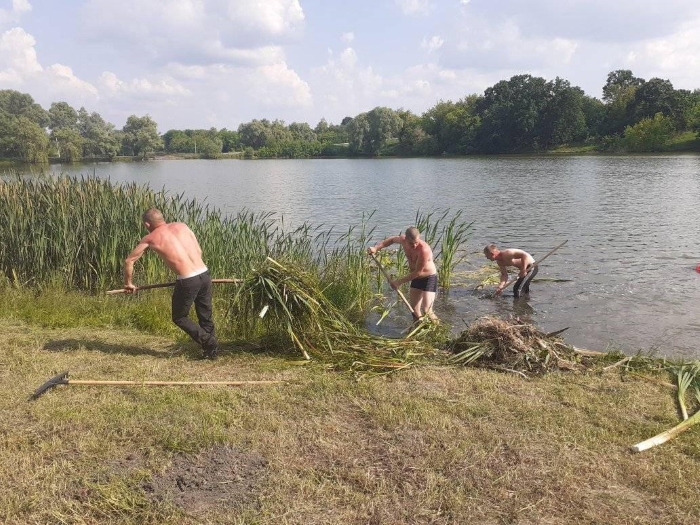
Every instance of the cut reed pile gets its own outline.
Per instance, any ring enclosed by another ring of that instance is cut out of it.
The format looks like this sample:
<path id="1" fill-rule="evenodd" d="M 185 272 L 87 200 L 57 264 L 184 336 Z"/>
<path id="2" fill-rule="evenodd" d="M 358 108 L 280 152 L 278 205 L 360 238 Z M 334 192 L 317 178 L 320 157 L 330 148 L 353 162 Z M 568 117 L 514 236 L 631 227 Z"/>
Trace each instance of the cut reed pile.
<path id="1" fill-rule="evenodd" d="M 544 333 L 531 324 L 521 322 L 517 319 L 507 320 L 487 316 L 478 319 L 456 338 L 448 343 L 448 347 L 455 355 L 449 360 L 456 364 L 479 366 L 516 372 L 522 375 L 541 375 L 549 371 L 560 369 L 569 370 L 585 370 L 584 362 L 585 357 L 576 353 L 572 347 L 566 344 L 558 337 Z"/>
<path id="2" fill-rule="evenodd" d="M 422 356 L 432 353 L 432 346 L 425 336 L 431 330 L 416 330 L 405 339 L 397 340 L 374 336 L 359 328 L 325 296 L 317 276 L 295 264 L 287 262 L 282 263 L 268 257 L 264 263 L 252 271 L 239 287 L 233 302 L 233 307 L 236 315 L 248 320 L 247 332 L 254 333 L 262 331 L 272 334 L 287 334 L 289 346 L 298 349 L 307 359 L 313 357 L 340 369 L 348 369 L 358 372 L 386 373 L 407 368 Z"/>

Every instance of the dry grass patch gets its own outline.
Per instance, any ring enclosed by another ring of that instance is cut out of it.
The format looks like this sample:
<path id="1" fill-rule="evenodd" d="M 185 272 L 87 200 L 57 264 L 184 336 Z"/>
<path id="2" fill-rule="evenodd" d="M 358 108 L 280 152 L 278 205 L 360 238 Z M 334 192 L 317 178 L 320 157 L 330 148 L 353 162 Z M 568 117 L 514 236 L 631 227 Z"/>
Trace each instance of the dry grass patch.
<path id="1" fill-rule="evenodd" d="M 357 381 L 348 373 L 329 372 L 321 364 L 295 365 L 297 354 L 283 356 L 232 349 L 216 362 L 195 361 L 193 346 L 129 331 L 41 330 L 26 325 L 0 320 L 5 338 L 0 355 L 0 521 L 7 523 L 183 523 L 394 524 L 519 523 L 698 523 L 700 516 L 695 487 L 700 483 L 698 429 L 692 429 L 675 440 L 645 454 L 631 455 L 628 446 L 673 425 L 678 417 L 672 393 L 660 386 L 623 377 L 616 373 L 556 373 L 533 379 L 486 370 L 427 365 L 394 375 Z M 58 386 L 31 404 L 25 398 L 50 376 L 67 368 L 75 379 L 287 379 L 287 384 L 264 387 L 110 387 Z M 199 490 L 205 499 L 187 500 Z"/>

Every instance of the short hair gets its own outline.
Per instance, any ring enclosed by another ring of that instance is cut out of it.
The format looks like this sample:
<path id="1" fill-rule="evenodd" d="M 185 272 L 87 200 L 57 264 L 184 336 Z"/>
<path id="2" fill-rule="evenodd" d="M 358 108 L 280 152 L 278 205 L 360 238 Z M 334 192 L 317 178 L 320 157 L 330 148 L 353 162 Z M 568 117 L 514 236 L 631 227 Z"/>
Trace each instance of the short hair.
<path id="1" fill-rule="evenodd" d="M 406 229 L 405 234 L 406 238 L 412 241 L 413 241 L 417 240 L 420 236 L 420 231 L 415 227 L 410 227 Z"/>
<path id="2" fill-rule="evenodd" d="M 494 244 L 488 244 L 484 249 L 484 253 L 487 254 L 492 254 L 497 248 L 498 247 Z"/>
<path id="3" fill-rule="evenodd" d="M 151 208 L 143 213 L 142 218 L 143 222 L 151 224 L 158 224 L 165 221 L 162 212 L 156 208 Z"/>

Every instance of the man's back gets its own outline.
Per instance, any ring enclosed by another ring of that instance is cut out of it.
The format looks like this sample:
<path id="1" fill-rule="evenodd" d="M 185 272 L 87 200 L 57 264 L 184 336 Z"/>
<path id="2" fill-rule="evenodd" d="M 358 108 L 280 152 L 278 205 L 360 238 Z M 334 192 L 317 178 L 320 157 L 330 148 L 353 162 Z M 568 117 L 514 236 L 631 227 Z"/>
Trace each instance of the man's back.
<path id="1" fill-rule="evenodd" d="M 202 259 L 200 246 L 194 234 L 185 223 L 174 222 L 176 223 L 164 223 L 156 228 L 143 239 L 163 260 L 167 266 L 179 276 L 187 276 L 206 267 Z"/>

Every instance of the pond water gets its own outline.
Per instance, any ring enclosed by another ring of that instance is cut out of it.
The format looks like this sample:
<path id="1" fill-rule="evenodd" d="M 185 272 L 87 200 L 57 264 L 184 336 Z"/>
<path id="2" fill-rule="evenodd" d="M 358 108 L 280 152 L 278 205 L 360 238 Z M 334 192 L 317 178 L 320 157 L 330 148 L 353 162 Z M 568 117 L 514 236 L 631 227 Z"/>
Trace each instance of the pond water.
<path id="1" fill-rule="evenodd" d="M 694 270 L 700 259 L 698 232 L 700 225 L 700 156 L 688 155 L 648 156 L 488 157 L 450 159 L 286 160 L 240 161 L 173 160 L 52 167 L 56 171 L 109 177 L 113 182 L 132 181 L 204 201 L 231 214 L 243 209 L 273 212 L 287 224 L 306 222 L 341 229 L 360 224 L 363 216 L 374 212 L 370 225 L 378 227 L 372 241 L 401 232 L 414 222 L 417 210 L 462 210 L 466 221 L 475 221 L 464 269 L 477 269 L 489 263 L 480 252 L 485 244 L 522 248 L 539 258 L 564 240 L 569 242 L 543 263 L 527 300 L 514 301 L 512 296 L 489 299 L 473 291 L 473 285 L 456 287 L 437 301 L 436 312 L 458 331 L 469 321 L 484 314 L 515 315 L 531 320 L 548 332 L 570 327 L 562 336 L 575 346 L 602 350 L 614 348 L 627 352 L 655 350 L 658 355 L 700 358 L 700 274 Z M 390 319 L 383 331 L 399 331 L 410 319 L 402 317 Z"/>

